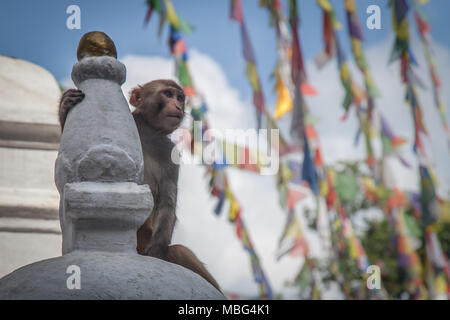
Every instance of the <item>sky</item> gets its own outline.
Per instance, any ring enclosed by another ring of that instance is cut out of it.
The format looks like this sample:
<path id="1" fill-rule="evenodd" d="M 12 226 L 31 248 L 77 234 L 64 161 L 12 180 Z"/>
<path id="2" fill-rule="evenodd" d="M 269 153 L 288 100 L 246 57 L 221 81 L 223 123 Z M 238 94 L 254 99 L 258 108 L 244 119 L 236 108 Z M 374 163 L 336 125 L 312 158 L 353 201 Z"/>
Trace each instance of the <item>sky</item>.
<path id="1" fill-rule="evenodd" d="M 50 71 L 59 83 L 71 87 L 70 73 L 76 58 L 76 50 L 79 40 L 84 33 L 95 30 L 106 32 L 115 41 L 119 59 L 127 66 L 127 80 L 122 87 L 125 95 L 135 86 L 157 78 L 174 77 L 174 67 L 167 45 L 167 28 L 160 39 L 156 36 L 158 20 L 154 17 L 147 28 L 142 28 L 146 9 L 145 0 L 113 1 L 109 0 L 83 1 L 0 1 L 0 54 L 35 62 Z M 195 32 L 184 37 L 189 47 L 190 67 L 196 87 L 204 96 L 209 108 L 208 118 L 214 128 L 249 128 L 255 125 L 250 86 L 244 76 L 245 67 L 238 24 L 229 19 L 229 1 L 172 0 L 178 14 L 195 26 Z M 257 290 L 252 278 L 248 257 L 236 237 L 232 225 L 228 223 L 226 214 L 219 217 L 212 214 L 216 201 L 208 195 L 204 168 L 196 166 L 181 166 L 177 213 L 178 219 L 173 242 L 187 245 L 198 255 L 225 290 L 237 292 L 250 297 L 256 295 Z M 344 159 L 363 159 L 364 152 L 362 144 L 355 148 L 352 143 L 358 126 L 353 113 L 346 122 L 341 122 L 343 93 L 335 61 L 319 71 L 312 60 L 322 49 L 320 10 L 314 0 L 300 0 L 300 36 L 310 82 L 320 94 L 307 100 L 311 112 L 318 120 L 316 128 L 320 135 L 325 163 L 331 163 Z M 278 262 L 275 259 L 277 240 L 283 228 L 285 213 L 279 208 L 275 177 L 261 176 L 231 169 L 229 173 L 231 186 L 243 208 L 243 215 L 267 276 L 276 291 L 291 294 L 283 285 L 294 276 L 303 262 L 297 258 L 286 258 Z M 382 30 L 363 30 L 366 38 L 366 51 L 374 79 L 382 95 L 377 104 L 399 136 L 411 139 L 413 135 L 410 111 L 403 101 L 404 90 L 400 82 L 398 64 L 387 65 L 393 40 L 387 0 L 357 0 L 361 21 L 366 19 L 365 7 L 374 3 L 381 6 Z M 274 84 L 270 77 L 277 59 L 274 30 L 269 26 L 268 13 L 259 7 L 257 0 L 243 0 L 244 13 L 268 107 L 272 111 L 276 97 L 272 89 Z M 445 105 L 450 106 L 450 27 L 450 20 L 444 12 L 450 12 L 450 0 L 433 0 L 423 8 L 431 21 L 436 58 L 443 84 L 442 93 Z M 419 89 L 419 93 L 424 109 L 425 122 L 432 138 L 427 140 L 444 193 L 450 185 L 449 151 L 432 99 L 431 90 Z M 417 164 L 409 142 L 401 151 L 414 168 L 405 170 L 394 158 L 387 167 L 390 184 L 414 191 L 417 185 Z M 72 4 L 80 5 L 81 12 L 81 30 L 67 30 L 66 25 L 66 7 Z M 419 63 L 418 73 L 427 85 L 431 87 L 422 50 L 417 36 L 412 36 L 412 46 Z M 315 234 L 308 231 L 307 235 L 312 247 L 313 255 L 321 256 L 321 243 Z M 344 22 L 343 1 L 331 1 L 335 6 L 339 21 Z M 349 54 L 349 42 L 345 28 L 339 34 L 344 50 Z M 355 79 L 362 83 L 358 69 L 351 62 L 350 67 Z M 289 116 L 279 123 L 287 127 Z M 309 206 L 307 202 L 299 206 Z"/>
<path id="2" fill-rule="evenodd" d="M 167 35 L 167 27 L 160 40 L 156 36 L 158 21 L 154 16 L 147 29 L 143 29 L 143 22 L 146 10 L 145 0 L 112 1 L 108 0 L 42 0 L 36 1 L 26 0 L 0 1 L 0 54 L 16 57 L 37 63 L 53 73 L 58 81 L 66 78 L 76 60 L 76 49 L 79 40 L 86 31 L 99 30 L 106 32 L 114 41 L 118 50 L 119 59 L 127 54 L 134 54 L 166 57 L 170 56 L 166 43 Z M 174 0 L 173 4 L 181 16 L 195 27 L 195 32 L 185 38 L 190 48 L 194 48 L 214 58 L 226 71 L 226 75 L 232 84 L 241 89 L 244 97 L 250 96 L 250 90 L 243 75 L 245 68 L 241 53 L 240 35 L 238 25 L 229 19 L 229 0 Z M 276 61 L 275 40 L 274 30 L 269 26 L 268 13 L 259 7 L 258 0 L 243 0 L 244 15 L 255 53 L 262 84 L 269 101 L 273 101 L 274 97 L 271 89 L 273 84 L 269 79 Z M 299 0 L 301 25 L 300 32 L 305 58 L 309 59 L 316 55 L 322 48 L 320 11 L 314 0 Z M 450 34 L 444 30 L 450 30 L 450 20 L 441 12 L 450 12 L 450 2 L 446 0 L 434 0 L 423 8 L 433 24 L 433 37 L 444 46 L 450 47 Z M 382 30 L 364 30 L 368 46 L 378 43 L 386 38 L 390 33 L 391 24 L 387 0 L 357 0 L 360 17 L 365 22 L 367 15 L 364 10 L 368 5 L 375 4 L 380 5 L 382 12 Z M 66 26 L 67 13 L 65 8 L 75 3 L 81 8 L 81 30 L 69 30 Z M 333 0 L 339 20 L 344 21 L 343 0 Z M 345 49 L 349 49 L 349 41 L 342 41 Z M 339 33 L 344 36 L 346 29 Z"/>

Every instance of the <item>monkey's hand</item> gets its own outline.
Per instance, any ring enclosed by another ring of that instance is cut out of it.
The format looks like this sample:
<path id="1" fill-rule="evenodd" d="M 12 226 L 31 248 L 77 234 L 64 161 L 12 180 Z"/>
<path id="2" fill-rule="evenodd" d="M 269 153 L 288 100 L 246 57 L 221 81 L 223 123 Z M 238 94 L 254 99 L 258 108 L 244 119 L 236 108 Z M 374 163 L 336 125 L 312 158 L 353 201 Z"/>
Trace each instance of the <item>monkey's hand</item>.
<path id="1" fill-rule="evenodd" d="M 60 101 L 59 110 L 59 119 L 61 127 L 61 131 L 63 131 L 64 126 L 66 119 L 68 113 L 73 107 L 84 99 L 85 95 L 81 90 L 75 89 L 67 89 L 63 94 Z"/>

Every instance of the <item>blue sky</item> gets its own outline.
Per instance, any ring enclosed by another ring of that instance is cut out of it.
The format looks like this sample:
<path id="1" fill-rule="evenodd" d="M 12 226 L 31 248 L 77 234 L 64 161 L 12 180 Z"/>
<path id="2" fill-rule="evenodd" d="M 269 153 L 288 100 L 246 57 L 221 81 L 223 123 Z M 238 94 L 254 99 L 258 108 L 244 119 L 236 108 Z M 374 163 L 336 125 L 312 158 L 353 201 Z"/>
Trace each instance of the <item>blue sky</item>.
<path id="1" fill-rule="evenodd" d="M 161 39 L 156 36 L 158 20 L 154 16 L 148 28 L 143 29 L 143 20 L 146 10 L 145 0 L 114 1 L 108 0 L 61 0 L 57 1 L 45 0 L 36 1 L 26 0 L 0 1 L 0 54 L 28 60 L 38 64 L 52 72 L 58 81 L 67 78 L 76 59 L 76 47 L 81 36 L 87 31 L 98 30 L 106 32 L 115 42 L 118 50 L 119 58 L 127 54 L 148 55 L 166 57 L 170 56 L 167 46 L 167 27 Z M 172 0 L 177 12 L 195 27 L 194 33 L 185 37 L 189 47 L 194 48 L 212 57 L 222 66 L 231 85 L 239 89 L 244 97 L 250 97 L 250 87 L 243 76 L 245 68 L 241 50 L 240 34 L 237 24 L 229 19 L 229 0 Z M 269 27 L 268 13 L 258 5 L 258 0 L 243 0 L 244 14 L 255 53 L 262 83 L 268 100 L 273 102 L 272 82 L 269 78 L 276 60 L 274 29 Z M 305 59 L 313 58 L 322 48 L 320 11 L 314 0 L 299 0 L 301 24 L 300 33 Z M 423 8 L 432 22 L 434 40 L 450 49 L 450 20 L 444 12 L 450 12 L 450 0 L 433 0 Z M 371 4 L 378 4 L 382 10 L 382 30 L 364 30 L 368 47 L 387 38 L 391 32 L 390 15 L 388 9 L 388 0 L 357 0 L 360 17 L 365 22 L 367 15 L 364 10 Z M 81 7 L 81 30 L 70 30 L 66 28 L 66 8 L 73 3 Z M 343 0 L 333 0 L 340 21 L 344 22 Z M 345 29 L 340 32 L 343 44 L 348 52 L 349 46 L 348 38 Z M 283 1 L 286 7 L 288 1 Z"/>

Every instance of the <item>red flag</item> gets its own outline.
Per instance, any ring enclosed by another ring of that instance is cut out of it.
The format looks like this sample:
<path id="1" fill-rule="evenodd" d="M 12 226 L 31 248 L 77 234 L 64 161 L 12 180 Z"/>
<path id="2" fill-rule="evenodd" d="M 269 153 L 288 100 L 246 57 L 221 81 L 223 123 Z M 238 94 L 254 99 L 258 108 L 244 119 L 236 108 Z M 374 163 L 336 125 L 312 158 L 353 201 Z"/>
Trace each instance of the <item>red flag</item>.
<path id="1" fill-rule="evenodd" d="M 236 227 L 236 233 L 238 238 L 242 240 L 242 228 L 243 230 L 242 222 L 241 218 L 240 211 L 239 211 L 236 217 L 235 223 Z"/>
<path id="2" fill-rule="evenodd" d="M 243 22 L 243 14 L 241 0 L 232 0 L 231 2 L 230 19 L 237 21 L 240 24 L 244 23 Z"/>
<path id="3" fill-rule="evenodd" d="M 150 20 L 152 12 L 153 12 L 153 7 L 149 6 L 151 7 L 149 7 L 144 20 L 144 26 L 145 28 L 148 24 Z"/>
<path id="4" fill-rule="evenodd" d="M 291 187 L 288 187 L 287 192 L 287 205 L 289 209 L 289 210 L 293 210 L 297 202 L 305 198 L 306 194 L 305 194 L 302 192 Z"/>

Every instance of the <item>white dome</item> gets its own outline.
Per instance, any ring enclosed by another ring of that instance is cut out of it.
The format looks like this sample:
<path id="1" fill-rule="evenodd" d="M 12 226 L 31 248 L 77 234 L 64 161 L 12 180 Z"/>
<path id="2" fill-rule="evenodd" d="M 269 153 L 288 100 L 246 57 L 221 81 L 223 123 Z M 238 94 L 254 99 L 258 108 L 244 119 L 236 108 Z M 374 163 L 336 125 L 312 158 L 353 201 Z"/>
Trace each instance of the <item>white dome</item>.
<path id="1" fill-rule="evenodd" d="M 181 266 L 151 257 L 141 256 L 135 253 L 118 253 L 77 250 L 63 256 L 38 262 L 21 268 L 6 276 L 0 280 L 0 300 L 19 299 L 45 299 L 54 300 L 61 299 L 66 300 L 77 299 L 114 300 L 118 299 L 171 300 L 225 300 L 224 295 L 204 279 L 195 273 Z M 76 264 L 80 269 L 80 289 L 69 290 L 67 286 L 67 280 L 70 275 L 66 273 L 67 267 Z"/>
<path id="2" fill-rule="evenodd" d="M 0 56 L 0 121 L 53 124 L 58 124 L 57 111 L 58 102 L 61 94 L 58 83 L 50 72 L 39 66 L 23 60 L 4 56 Z"/>

